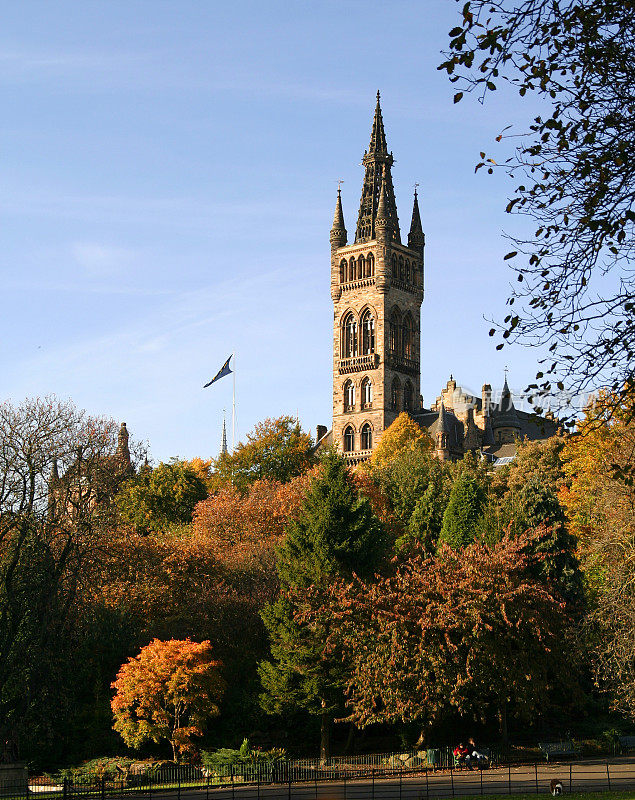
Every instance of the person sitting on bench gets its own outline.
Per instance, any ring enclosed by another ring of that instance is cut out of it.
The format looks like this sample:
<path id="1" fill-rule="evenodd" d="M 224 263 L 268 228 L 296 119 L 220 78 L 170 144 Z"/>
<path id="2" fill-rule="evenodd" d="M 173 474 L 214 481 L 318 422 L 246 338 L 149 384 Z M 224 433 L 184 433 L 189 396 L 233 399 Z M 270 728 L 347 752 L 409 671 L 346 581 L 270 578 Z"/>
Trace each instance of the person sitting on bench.
<path id="1" fill-rule="evenodd" d="M 456 767 L 464 766 L 466 763 L 466 759 L 469 754 L 469 750 L 462 742 L 454 749 L 453 754 Z"/>

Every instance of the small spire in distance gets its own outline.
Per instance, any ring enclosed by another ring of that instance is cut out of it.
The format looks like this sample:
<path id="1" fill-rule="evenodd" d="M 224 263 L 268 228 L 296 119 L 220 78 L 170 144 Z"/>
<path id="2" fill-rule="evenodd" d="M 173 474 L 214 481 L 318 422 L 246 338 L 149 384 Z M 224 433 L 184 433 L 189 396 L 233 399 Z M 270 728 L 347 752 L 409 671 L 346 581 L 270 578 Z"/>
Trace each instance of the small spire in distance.
<path id="1" fill-rule="evenodd" d="M 226 434 L 226 421 L 224 416 L 223 423 L 221 448 L 220 453 L 220 457 L 228 455 L 227 439 Z"/>

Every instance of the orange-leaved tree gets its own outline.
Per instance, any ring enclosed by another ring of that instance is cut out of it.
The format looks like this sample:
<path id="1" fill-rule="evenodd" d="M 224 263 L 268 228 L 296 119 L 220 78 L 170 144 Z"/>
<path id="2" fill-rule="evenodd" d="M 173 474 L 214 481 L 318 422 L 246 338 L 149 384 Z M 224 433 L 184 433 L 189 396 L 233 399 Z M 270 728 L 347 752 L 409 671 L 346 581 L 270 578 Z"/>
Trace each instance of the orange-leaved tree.
<path id="1" fill-rule="evenodd" d="M 137 748 L 149 740 L 156 742 L 169 740 L 175 761 L 193 749 L 192 737 L 201 736 L 207 720 L 219 714 L 219 704 L 225 690 L 225 682 L 219 673 L 220 662 L 214 659 L 209 641 L 197 643 L 189 639 L 163 641 L 155 638 L 135 656 L 123 664 L 112 687 L 117 690 L 111 704 L 115 720 L 113 727 L 119 732 L 127 745 Z"/>

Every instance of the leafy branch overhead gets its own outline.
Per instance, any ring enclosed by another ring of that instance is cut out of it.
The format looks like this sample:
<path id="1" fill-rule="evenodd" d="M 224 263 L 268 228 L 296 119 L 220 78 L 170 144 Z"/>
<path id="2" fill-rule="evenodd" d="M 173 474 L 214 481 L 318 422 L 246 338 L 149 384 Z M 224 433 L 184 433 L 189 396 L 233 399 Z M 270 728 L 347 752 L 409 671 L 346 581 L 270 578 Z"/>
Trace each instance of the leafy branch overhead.
<path id="1" fill-rule="evenodd" d="M 510 313 L 489 334 L 502 336 L 498 349 L 510 342 L 544 346 L 548 354 L 530 388 L 547 393 L 558 387 L 580 392 L 604 386 L 624 399 L 632 385 L 635 332 L 634 274 L 631 264 L 635 243 L 635 124 L 635 4 L 614 0 L 526 0 L 522 2 L 474 0 L 463 5 L 459 24 L 451 30 L 446 60 L 438 67 L 463 89 L 453 97 L 459 103 L 465 91 L 476 92 L 480 101 L 504 82 L 514 87 L 522 98 L 532 91 L 546 105 L 547 113 L 536 116 L 521 135 L 513 137 L 518 144 L 501 166 L 515 179 L 521 178 L 505 210 L 535 220 L 533 237 L 513 239 L 514 248 L 506 257 L 514 266 L 518 285 L 509 298 Z M 486 165 L 491 173 L 497 163 L 482 152 L 478 169 Z M 499 142 L 510 137 L 506 130 L 496 138 Z"/>

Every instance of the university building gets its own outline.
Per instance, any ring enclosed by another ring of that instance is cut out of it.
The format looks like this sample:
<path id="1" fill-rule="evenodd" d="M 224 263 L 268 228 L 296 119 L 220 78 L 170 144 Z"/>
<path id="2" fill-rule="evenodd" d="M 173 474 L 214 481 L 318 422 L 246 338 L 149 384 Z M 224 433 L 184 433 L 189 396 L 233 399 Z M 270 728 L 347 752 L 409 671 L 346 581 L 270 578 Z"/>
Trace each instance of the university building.
<path id="1" fill-rule="evenodd" d="M 557 424 L 553 418 L 541 418 L 516 409 L 506 379 L 500 398 L 493 402 L 491 385 L 484 383 L 480 398 L 466 393 L 451 377 L 434 404 L 428 409 L 423 407 L 420 389 L 421 363 L 421 309 L 424 296 L 424 254 L 425 240 L 415 188 L 410 226 L 406 241 L 402 241 L 391 172 L 394 158 L 388 149 L 378 91 L 369 147 L 362 158 L 365 172 L 354 236 L 349 244 L 339 188 L 331 234 L 331 294 L 334 305 L 333 332 L 333 428 L 318 427 L 318 445 L 334 443 L 352 465 L 367 459 L 379 442 L 383 432 L 404 410 L 432 436 L 438 458 L 453 461 L 471 450 L 500 465 L 514 456 L 518 439 L 543 439 L 556 434 Z"/>

